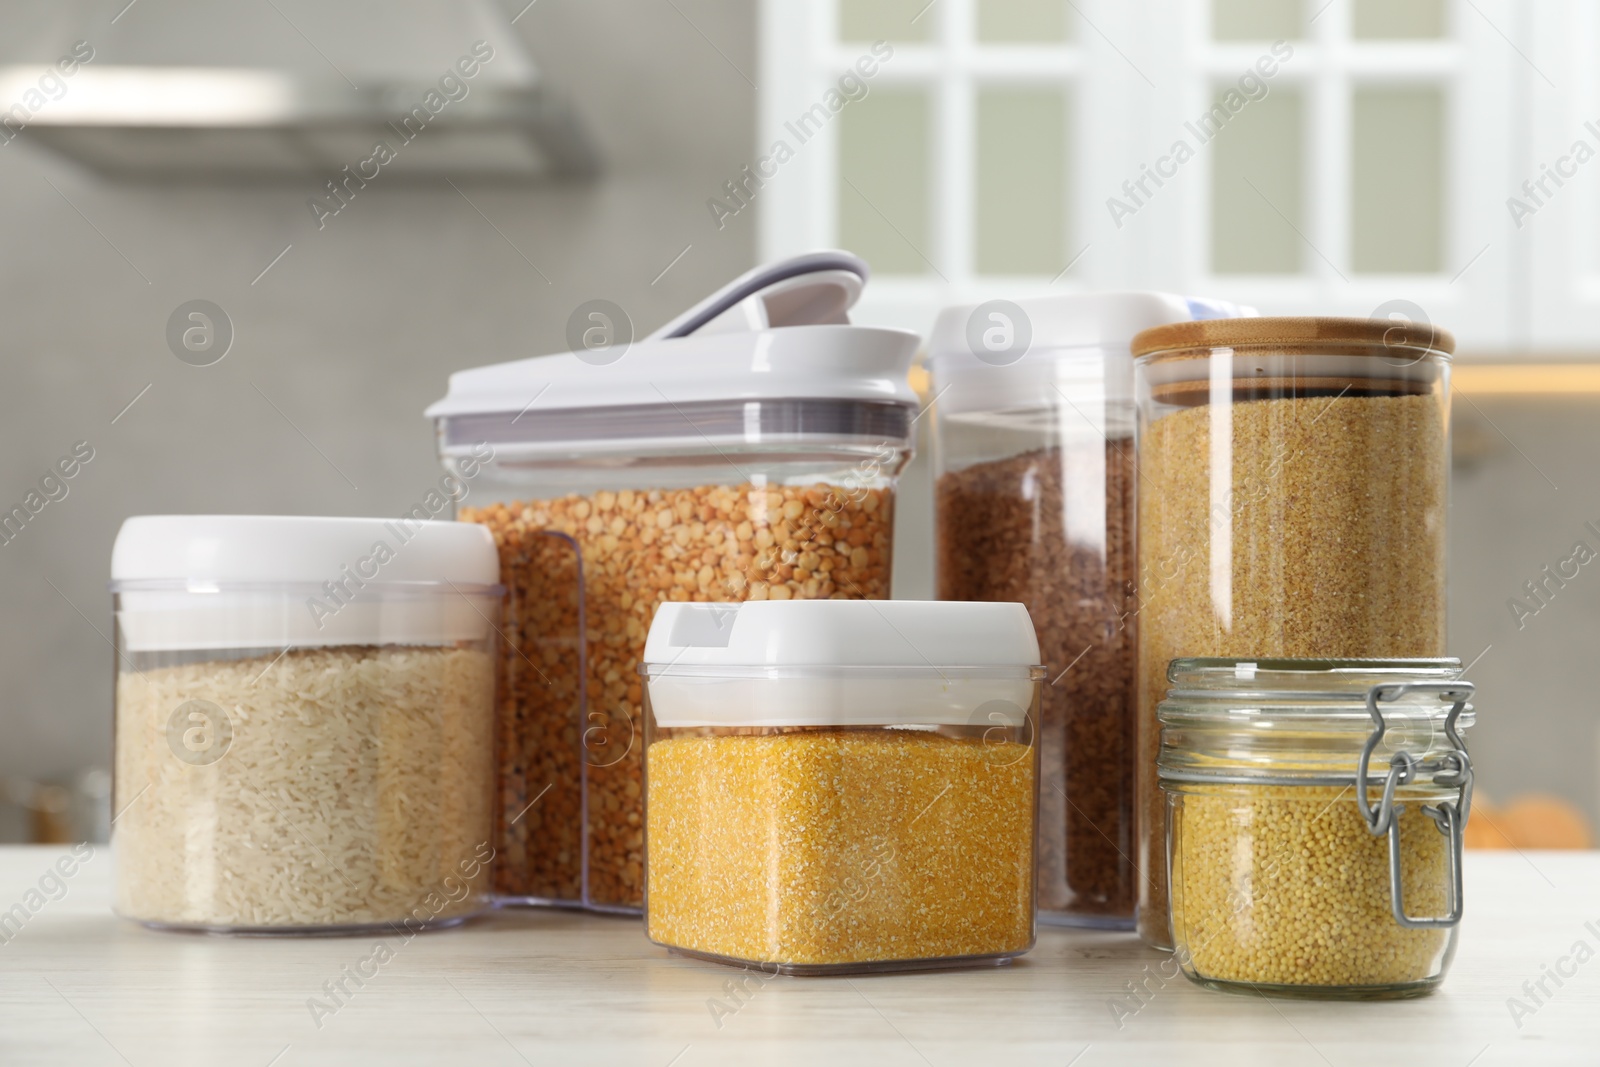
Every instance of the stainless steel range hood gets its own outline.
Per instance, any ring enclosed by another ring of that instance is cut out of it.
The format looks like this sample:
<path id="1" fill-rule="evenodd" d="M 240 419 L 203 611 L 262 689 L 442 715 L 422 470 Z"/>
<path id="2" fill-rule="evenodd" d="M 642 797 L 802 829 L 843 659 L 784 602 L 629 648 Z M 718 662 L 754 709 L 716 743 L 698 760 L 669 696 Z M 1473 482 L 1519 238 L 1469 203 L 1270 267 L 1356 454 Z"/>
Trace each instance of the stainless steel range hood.
<path id="1" fill-rule="evenodd" d="M 484 2 L 441 3 L 436 0 L 264 0 L 259 4 L 216 4 L 210 0 L 137 0 L 110 25 L 86 23 L 80 38 L 94 54 L 66 76 L 53 55 L 0 67 L 0 144 L 22 136 L 113 177 L 135 179 L 223 179 L 338 178 L 346 166 L 369 179 L 378 173 L 403 179 L 483 178 L 518 181 L 591 176 L 599 164 L 572 108 L 537 72 L 505 12 Z"/>

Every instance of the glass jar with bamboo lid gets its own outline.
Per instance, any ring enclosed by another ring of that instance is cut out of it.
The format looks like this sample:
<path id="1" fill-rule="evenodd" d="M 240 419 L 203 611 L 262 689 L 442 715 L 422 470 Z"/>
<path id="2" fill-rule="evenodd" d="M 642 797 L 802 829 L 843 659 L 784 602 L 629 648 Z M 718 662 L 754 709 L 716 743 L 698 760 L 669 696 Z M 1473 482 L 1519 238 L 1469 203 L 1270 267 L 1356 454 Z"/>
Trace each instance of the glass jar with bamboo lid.
<path id="1" fill-rule="evenodd" d="M 1144 872 L 1138 912 L 1139 933 L 1150 945 L 1172 947 L 1163 852 L 1166 810 L 1156 779 L 1157 705 L 1166 692 L 1168 666 L 1174 658 L 1203 656 L 1366 658 L 1436 657 L 1445 649 L 1445 534 L 1448 488 L 1448 374 L 1454 339 L 1443 329 L 1395 321 L 1333 318 L 1242 318 L 1179 323 L 1146 330 L 1134 338 L 1139 480 L 1137 507 L 1138 864 Z"/>

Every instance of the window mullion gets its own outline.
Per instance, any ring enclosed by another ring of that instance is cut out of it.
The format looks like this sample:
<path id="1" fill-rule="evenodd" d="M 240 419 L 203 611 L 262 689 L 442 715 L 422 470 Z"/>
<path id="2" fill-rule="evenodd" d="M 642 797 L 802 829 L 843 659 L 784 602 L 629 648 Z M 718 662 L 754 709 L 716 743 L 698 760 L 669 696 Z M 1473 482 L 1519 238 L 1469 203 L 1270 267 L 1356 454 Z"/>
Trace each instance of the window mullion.
<path id="1" fill-rule="evenodd" d="M 1310 109 L 1302 125 L 1306 181 L 1303 222 L 1307 244 L 1304 275 L 1313 280 L 1323 303 L 1351 273 L 1352 188 L 1350 42 L 1350 4 L 1336 2 L 1327 7 L 1311 26 L 1314 70 L 1311 76 L 1306 104 Z"/>
<path id="2" fill-rule="evenodd" d="M 950 286 L 960 290 L 971 284 L 974 264 L 973 229 L 976 131 L 973 68 L 976 26 L 973 0 L 939 0 L 941 46 L 944 52 L 945 74 L 933 88 L 937 105 L 932 109 L 937 127 L 929 136 L 938 173 L 932 229 L 937 247 L 929 253 Z"/>

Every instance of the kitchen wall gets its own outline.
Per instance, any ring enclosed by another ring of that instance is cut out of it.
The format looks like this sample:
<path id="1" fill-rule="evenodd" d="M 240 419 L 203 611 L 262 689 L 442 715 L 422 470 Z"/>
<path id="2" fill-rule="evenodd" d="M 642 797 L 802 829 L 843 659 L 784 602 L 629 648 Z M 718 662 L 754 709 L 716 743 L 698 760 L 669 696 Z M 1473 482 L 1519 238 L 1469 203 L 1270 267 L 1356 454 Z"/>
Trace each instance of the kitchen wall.
<path id="1" fill-rule="evenodd" d="M 717 231 L 704 201 L 753 157 L 757 65 L 753 5 L 734 0 L 538 0 L 515 25 L 543 72 L 569 92 L 606 158 L 604 176 L 591 185 L 463 188 L 491 223 L 451 189 L 372 185 L 321 232 L 312 224 L 303 187 L 117 186 L 47 154 L 21 136 L 0 155 L 0 502 L 8 508 L 80 440 L 94 451 L 64 499 L 49 504 L 0 555 L 0 774 L 43 778 L 109 762 L 112 660 L 106 580 L 111 540 L 125 515 L 154 512 L 232 511 L 387 515 L 408 508 L 437 478 L 430 428 L 420 414 L 453 369 L 562 349 L 567 315 L 582 301 L 601 296 L 623 305 L 643 333 L 755 262 L 754 213 L 742 212 Z M 1600 550 L 1600 476 L 1594 444 L 1600 399 L 1484 398 L 1457 404 L 1457 465 L 1451 538 L 1451 644 L 1481 688 L 1482 721 L 1473 734 L 1482 788 L 1501 800 L 1530 789 L 1558 791 L 1600 821 L 1600 720 L 1585 672 L 1600 634 L 1600 573 L 1587 566 L 1520 627 L 1506 603 L 1583 538 Z M 0 62 L 38 59 L 86 35 L 116 43 L 109 19 L 121 5 L 11 3 L 0 39 Z M 931 596 L 927 443 L 904 479 L 895 590 L 901 597 Z M 174 358 L 165 341 L 166 318 L 179 303 L 199 297 L 222 305 L 237 332 L 232 351 L 213 367 L 191 367 Z M 321 61 L 280 26 L 274 48 L 300 62 Z M 460 51 L 454 40 L 412 42 L 441 66 Z M 164 0 L 141 0 L 117 25 L 159 10 Z M 23 832 L 0 806 L 0 840 Z"/>
<path id="2" fill-rule="evenodd" d="M 61 500 L 49 503 L 0 553 L 0 775 L 50 776 L 109 761 L 112 657 L 107 579 L 111 543 L 122 518 L 135 513 L 221 511 L 387 515 L 409 508 L 438 477 L 430 426 L 420 415 L 454 369 L 563 349 L 566 318 L 581 302 L 601 296 L 622 305 L 642 334 L 753 264 L 755 237 L 749 212 L 717 231 L 704 203 L 753 156 L 755 121 L 755 6 L 738 0 L 538 0 L 514 25 L 545 75 L 568 92 L 604 154 L 604 177 L 589 185 L 530 188 L 462 186 L 477 210 L 450 188 L 372 184 L 319 232 L 307 207 L 307 183 L 252 187 L 115 185 L 30 145 L 27 130 L 0 152 L 0 496 L 7 510 L 80 441 L 94 452 Z M 141 20 L 161 17 L 164 0 L 143 0 L 110 24 L 121 4 L 24 4 L 0 2 L 0 62 L 40 61 L 87 37 L 106 53 L 133 48 Z M 221 362 L 198 368 L 177 360 L 164 339 L 169 313 L 196 297 L 222 306 L 237 336 Z M 257 51 L 296 64 L 323 62 L 309 44 L 268 15 L 250 34 L 277 34 Z M 412 35 L 411 48 L 442 71 L 471 42 Z M 358 31 L 313 20 L 301 24 L 336 61 L 361 42 L 337 36 Z"/>
<path id="3" fill-rule="evenodd" d="M 1600 657 L 1600 395 L 1476 396 L 1465 400 L 1458 392 L 1453 407 L 1454 464 L 1449 538 L 1449 654 L 1472 666 L 1468 676 L 1478 687 L 1479 722 L 1468 734 L 1481 792 L 1501 805 L 1525 793 L 1552 793 L 1580 807 L 1594 827 L 1600 824 L 1600 699 L 1588 673 Z M 894 591 L 901 597 L 931 596 L 931 470 L 926 429 L 930 420 L 922 420 L 921 453 L 902 479 Z M 1580 540 L 1597 554 L 1572 580 L 1548 580 L 1542 568 L 1568 562 Z M 1546 582 L 1543 604 L 1524 590 L 1528 581 Z M 1512 610 L 1511 599 L 1519 597 L 1531 613 Z"/>
<path id="4" fill-rule="evenodd" d="M 1450 536 L 1450 642 L 1452 653 L 1475 663 L 1468 677 L 1478 685 L 1479 725 L 1468 734 L 1480 789 L 1502 804 L 1521 792 L 1552 792 L 1582 807 L 1593 825 L 1600 825 L 1600 699 L 1589 676 L 1600 660 L 1600 561 L 1568 563 L 1578 541 L 1600 554 L 1600 396 L 1476 396 L 1464 402 L 1458 393 L 1454 408 L 1455 465 Z M 1526 591 L 1527 582 L 1546 583 L 1541 602 Z M 1557 569 L 1562 565 L 1577 577 L 1562 580 Z M 1521 600 L 1528 612 L 1512 609 L 1512 599 Z"/>

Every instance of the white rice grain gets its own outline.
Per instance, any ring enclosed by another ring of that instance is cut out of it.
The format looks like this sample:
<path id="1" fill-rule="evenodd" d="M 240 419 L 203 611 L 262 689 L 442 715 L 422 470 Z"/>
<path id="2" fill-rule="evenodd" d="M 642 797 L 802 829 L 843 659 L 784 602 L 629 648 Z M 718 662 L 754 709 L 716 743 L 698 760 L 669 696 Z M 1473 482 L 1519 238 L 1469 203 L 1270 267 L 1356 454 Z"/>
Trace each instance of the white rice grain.
<path id="1" fill-rule="evenodd" d="M 209 661 L 119 674 L 116 705 L 116 909 L 139 921 L 188 926 L 254 928 L 338 927 L 451 918 L 479 910 L 488 884 L 487 847 L 491 834 L 493 667 L 489 654 L 474 649 L 366 646 L 291 651 L 268 670 L 271 657 Z M 232 740 L 220 760 L 204 766 L 180 758 L 169 741 L 168 725 L 176 709 L 193 699 L 222 707 L 232 727 Z"/>

